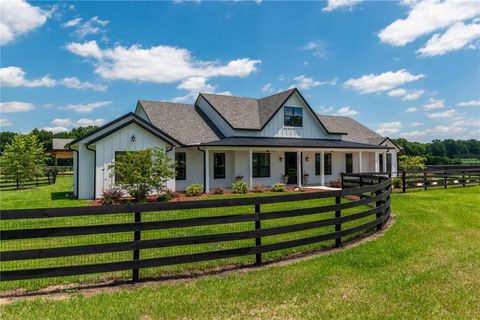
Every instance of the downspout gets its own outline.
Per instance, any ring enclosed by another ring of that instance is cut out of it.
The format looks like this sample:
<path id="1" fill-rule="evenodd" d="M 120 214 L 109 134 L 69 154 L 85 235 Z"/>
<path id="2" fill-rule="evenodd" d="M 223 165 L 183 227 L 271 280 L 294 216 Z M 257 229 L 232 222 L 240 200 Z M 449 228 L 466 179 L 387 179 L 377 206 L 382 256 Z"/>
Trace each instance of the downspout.
<path id="1" fill-rule="evenodd" d="M 206 179 L 207 179 L 206 175 L 206 171 L 205 154 L 205 150 L 200 149 L 200 146 L 197 146 L 197 149 L 203 153 L 203 162 L 204 166 L 203 171 L 203 176 L 204 184 L 203 193 L 207 192 L 206 191 L 206 181 L 207 183 Z"/>
<path id="2" fill-rule="evenodd" d="M 90 149 L 88 144 L 85 144 L 86 149 L 87 149 L 93 152 L 94 154 L 94 163 L 93 170 L 94 176 L 93 174 L 94 181 L 94 185 L 93 192 L 94 190 L 93 199 L 94 201 L 96 198 L 96 150 L 94 149 Z"/>
<path id="3" fill-rule="evenodd" d="M 79 196 L 79 154 L 78 150 L 72 149 L 70 145 L 68 145 L 68 149 L 76 153 L 77 158 L 77 162 L 76 179 L 75 190 L 76 188 L 75 196 L 77 200 Z"/>

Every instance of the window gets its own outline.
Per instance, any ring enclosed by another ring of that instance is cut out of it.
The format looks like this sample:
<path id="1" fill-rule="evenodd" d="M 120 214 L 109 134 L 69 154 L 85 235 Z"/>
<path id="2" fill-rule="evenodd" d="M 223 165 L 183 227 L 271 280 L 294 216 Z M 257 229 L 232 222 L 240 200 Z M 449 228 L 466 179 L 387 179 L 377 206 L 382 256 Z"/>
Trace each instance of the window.
<path id="1" fill-rule="evenodd" d="M 392 172 L 392 155 L 391 153 L 387 153 L 386 159 L 387 163 L 386 162 L 387 168 L 387 172 L 390 173 Z"/>
<path id="2" fill-rule="evenodd" d="M 319 153 L 315 153 L 315 175 L 320 175 L 321 173 L 321 160 L 320 162 L 321 158 L 321 154 Z"/>
<path id="3" fill-rule="evenodd" d="M 383 172 L 383 164 L 384 158 L 383 160 L 383 155 L 381 152 L 379 155 L 379 172 Z"/>
<path id="4" fill-rule="evenodd" d="M 332 173 L 332 154 L 330 153 L 325 153 L 324 156 L 324 174 L 327 175 L 331 175 Z"/>
<path id="5" fill-rule="evenodd" d="M 121 179 L 120 175 L 118 175 L 115 171 L 115 175 L 114 177 L 115 181 L 115 185 L 119 184 L 121 183 Z M 115 151 L 115 163 L 117 160 L 119 158 L 117 157 L 126 153 L 126 151 Z"/>
<path id="6" fill-rule="evenodd" d="M 177 164 L 176 173 L 176 180 L 186 180 L 186 153 L 184 152 L 176 152 L 175 155 L 175 160 Z"/>
<path id="7" fill-rule="evenodd" d="M 270 154 L 268 153 L 253 153 L 252 156 L 252 168 L 253 178 L 271 177 L 270 176 Z"/>
<path id="8" fill-rule="evenodd" d="M 345 153 L 346 169 L 346 173 L 353 173 L 353 154 L 351 153 L 347 153 L 346 155 Z"/>
<path id="9" fill-rule="evenodd" d="M 284 107 L 284 126 L 295 127 L 302 127 L 303 125 L 303 109 L 298 107 Z"/>
<path id="10" fill-rule="evenodd" d="M 214 179 L 224 179 L 225 177 L 225 153 L 214 153 L 213 157 L 214 173 Z"/>

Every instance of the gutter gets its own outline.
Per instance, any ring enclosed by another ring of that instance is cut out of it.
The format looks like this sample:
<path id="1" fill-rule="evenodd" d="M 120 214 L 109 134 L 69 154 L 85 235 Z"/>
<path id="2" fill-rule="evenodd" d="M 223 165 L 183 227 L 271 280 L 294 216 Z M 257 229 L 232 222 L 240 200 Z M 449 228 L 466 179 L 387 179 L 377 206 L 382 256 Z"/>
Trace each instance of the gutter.
<path id="1" fill-rule="evenodd" d="M 204 184 L 203 193 L 207 192 L 206 191 L 206 178 L 207 180 L 206 173 L 206 165 L 207 165 L 205 161 L 205 154 L 206 150 L 204 150 L 200 149 L 200 146 L 197 146 L 197 149 L 203 153 L 203 165 L 204 163 L 203 170 L 203 176 Z"/>
<path id="2" fill-rule="evenodd" d="M 77 160 L 76 181 L 75 187 L 76 191 L 75 194 L 75 198 L 78 199 L 79 195 L 79 151 L 74 149 L 72 149 L 70 144 L 68 144 L 68 150 L 70 150 L 76 153 L 77 159 Z"/>
<path id="3" fill-rule="evenodd" d="M 93 200 L 97 199 L 96 198 L 96 150 L 94 149 L 90 149 L 88 144 L 85 144 L 86 149 L 87 149 L 93 152 L 94 154 L 94 162 L 93 171 L 94 175 L 93 176 L 94 180 L 93 195 Z"/>

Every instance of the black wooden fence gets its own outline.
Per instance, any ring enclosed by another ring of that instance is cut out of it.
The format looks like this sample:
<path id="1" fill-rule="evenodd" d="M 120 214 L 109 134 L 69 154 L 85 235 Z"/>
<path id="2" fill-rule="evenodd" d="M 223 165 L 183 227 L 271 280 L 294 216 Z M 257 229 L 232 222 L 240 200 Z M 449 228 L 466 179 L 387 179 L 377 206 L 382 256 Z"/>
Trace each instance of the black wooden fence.
<path id="1" fill-rule="evenodd" d="M 381 229 L 390 216 L 390 202 L 391 180 L 386 176 L 364 176 L 364 186 L 343 190 L 245 198 L 138 204 L 128 204 L 113 206 L 12 210 L 5 210 L 0 213 L 2 251 L 0 255 L 0 263 L 14 263 L 0 270 L 0 281 L 6 281 L 91 274 L 127 270 L 132 270 L 132 281 L 139 281 L 139 269 L 238 257 L 251 255 L 261 265 L 264 254 L 286 249 L 332 240 L 339 247 L 341 241 L 361 233 Z M 200 234 L 187 231 L 180 237 L 144 237 L 151 230 L 165 230 L 175 228 L 185 228 L 197 226 L 224 226 L 228 232 Z M 195 250 L 186 254 L 142 257 L 145 249 L 174 247 L 172 246 L 192 246 Z M 173 210 L 187 211 L 185 218 L 153 220 L 144 218 L 152 213 L 169 213 Z M 115 252 L 133 253 L 126 260 L 104 262 L 94 257 L 100 254 Z M 255 240 L 241 247 L 218 250 L 220 243 L 246 239 Z M 308 236 L 272 242 L 272 236 L 289 234 L 311 230 Z M 94 244 L 79 242 L 78 238 L 87 235 L 104 235 L 103 242 Z M 109 221 L 116 223 L 98 224 L 98 219 L 105 217 L 116 217 L 115 214 L 124 214 L 128 220 Z M 29 268 L 20 269 L 15 263 L 31 259 L 41 262 L 42 268 L 38 268 L 38 264 L 31 264 Z M 209 215 L 189 214 L 198 209 L 219 210 L 221 215 Z M 128 241 L 113 241 L 108 235 L 121 233 L 132 236 Z M 90 264 L 80 264 L 71 258 L 86 255 L 93 256 Z M 38 228 L 47 225 L 49 219 L 60 219 L 62 226 Z M 247 223 L 247 229 L 231 232 L 237 223 Z M 51 265 L 51 258 L 62 257 L 63 266 Z M 272 227 L 269 223 L 286 218 L 288 223 Z M 19 241 L 34 241 L 34 246 L 15 245 Z M 217 250 L 206 250 L 202 244 L 213 244 Z M 57 241 L 53 247 L 44 244 L 52 238 Z M 26 222 L 25 227 L 19 228 L 17 222 Z M 281 203 L 287 205 L 280 210 L 276 206 Z M 70 241 L 63 242 L 55 239 L 66 239 Z M 311 205 L 301 206 L 302 201 Z M 300 220 L 307 215 L 309 220 Z M 67 247 L 59 245 L 68 242 Z M 351 208 L 358 209 L 353 214 Z M 270 211 L 264 208 L 275 209 Z"/>
<path id="2" fill-rule="evenodd" d="M 57 173 L 49 169 L 45 174 L 45 176 L 37 177 L 31 180 L 22 183 L 18 179 L 14 179 L 3 176 L 0 177 L 0 190 L 13 189 L 19 189 L 22 187 L 31 187 L 47 185 L 54 184 L 56 183 L 56 179 Z"/>
<path id="3" fill-rule="evenodd" d="M 463 186 L 480 184 L 480 168 L 472 168 L 466 169 L 461 169 L 430 170 L 410 172 L 402 171 L 400 177 L 402 182 L 401 184 L 402 192 L 406 192 L 407 189 L 417 189 L 422 188 L 427 191 L 430 188 L 435 188 L 442 187 L 446 189 L 449 186 Z"/>

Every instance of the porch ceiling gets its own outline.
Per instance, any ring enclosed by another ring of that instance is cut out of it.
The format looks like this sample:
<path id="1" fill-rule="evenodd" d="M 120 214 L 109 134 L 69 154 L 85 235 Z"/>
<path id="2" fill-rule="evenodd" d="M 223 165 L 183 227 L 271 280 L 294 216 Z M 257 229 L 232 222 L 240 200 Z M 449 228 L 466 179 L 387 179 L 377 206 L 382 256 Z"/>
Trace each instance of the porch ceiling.
<path id="1" fill-rule="evenodd" d="M 341 140 L 312 139 L 298 138 L 285 138 L 263 137 L 229 137 L 227 138 L 202 144 L 203 146 L 248 147 L 274 147 L 297 148 L 339 148 L 343 149 L 347 148 L 362 149 L 388 149 L 388 147 L 377 145 L 367 144 Z"/>

